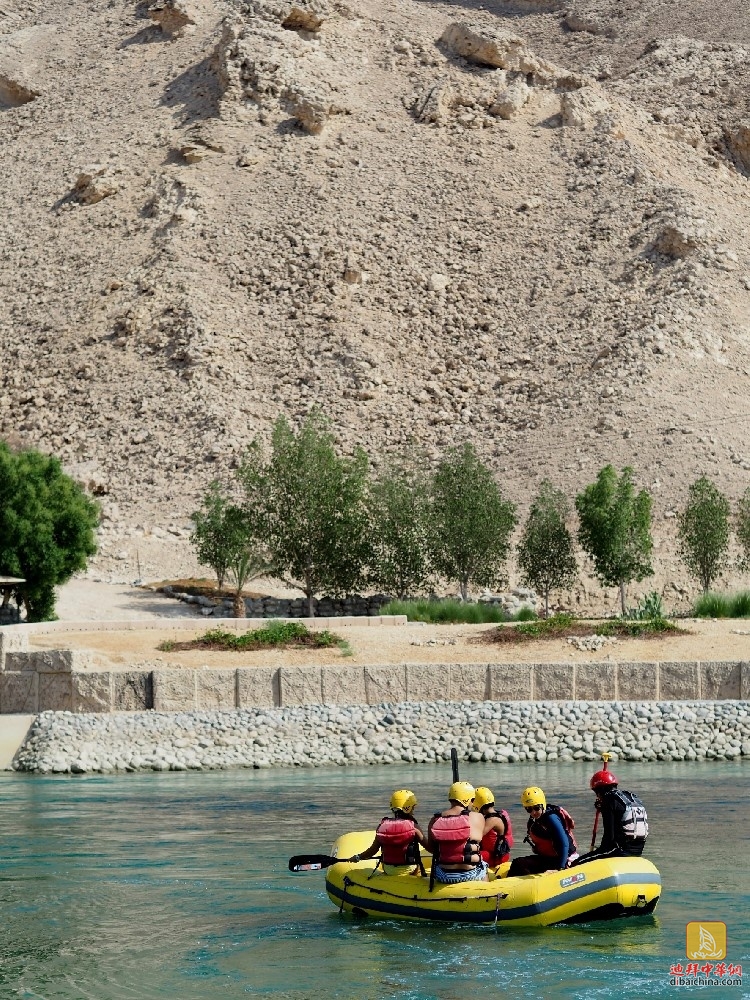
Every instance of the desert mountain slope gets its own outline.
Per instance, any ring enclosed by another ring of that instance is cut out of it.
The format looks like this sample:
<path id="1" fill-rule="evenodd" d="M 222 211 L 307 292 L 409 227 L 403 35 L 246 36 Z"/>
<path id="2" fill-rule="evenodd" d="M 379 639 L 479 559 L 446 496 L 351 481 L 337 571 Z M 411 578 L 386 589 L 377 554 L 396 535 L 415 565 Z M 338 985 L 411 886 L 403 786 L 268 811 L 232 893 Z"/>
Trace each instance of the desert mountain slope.
<path id="1" fill-rule="evenodd" d="M 297 420 L 317 403 L 329 414 L 344 448 L 362 443 L 374 457 L 415 438 L 434 454 L 468 437 L 492 463 L 510 495 L 525 505 L 544 474 L 574 493 L 605 461 L 634 465 L 656 496 L 656 517 L 669 516 L 695 477 L 706 470 L 734 500 L 750 482 L 750 250 L 750 25 L 743 3 L 582 2 L 497 4 L 302 0 L 159 0 L 155 3 L 37 0 L 0 9 L 0 255 L 1 433 L 11 440 L 53 451 L 102 495 L 109 518 L 104 560 L 156 525 L 184 524 L 199 490 L 282 412 Z M 186 552 L 175 528 L 174 567 Z"/>

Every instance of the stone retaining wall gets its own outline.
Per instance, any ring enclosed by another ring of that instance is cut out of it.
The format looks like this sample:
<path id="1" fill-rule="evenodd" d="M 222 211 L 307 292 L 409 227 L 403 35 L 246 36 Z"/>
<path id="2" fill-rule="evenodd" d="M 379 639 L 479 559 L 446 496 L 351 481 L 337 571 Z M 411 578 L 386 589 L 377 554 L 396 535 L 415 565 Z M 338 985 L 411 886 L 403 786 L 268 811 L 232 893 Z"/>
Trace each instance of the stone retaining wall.
<path id="1" fill-rule="evenodd" d="M 354 594 L 343 598 L 322 597 L 313 599 L 313 614 L 317 617 L 363 617 L 380 615 L 381 609 L 392 600 L 389 596 L 381 594 L 366 597 Z M 305 597 L 291 598 L 262 597 L 245 599 L 246 618 L 271 618 L 280 617 L 297 619 L 306 617 L 308 613 L 308 603 Z M 161 588 L 161 592 L 182 602 L 199 606 L 202 614 L 220 617 L 232 617 L 233 599 L 227 598 L 220 601 L 198 594 L 182 592 L 172 586 L 168 585 Z"/>
<path id="2" fill-rule="evenodd" d="M 0 638 L 0 714 L 29 714 L 44 711 L 100 712 L 154 710 L 167 712 L 324 704 L 338 705 L 395 703 L 405 701 L 617 701 L 660 701 L 750 699 L 750 661 L 701 662 L 494 664 L 441 664 L 337 665 L 290 667 L 165 668 L 152 670 L 110 671 L 94 669 L 88 653 L 67 650 L 23 651 L 4 648 Z"/>

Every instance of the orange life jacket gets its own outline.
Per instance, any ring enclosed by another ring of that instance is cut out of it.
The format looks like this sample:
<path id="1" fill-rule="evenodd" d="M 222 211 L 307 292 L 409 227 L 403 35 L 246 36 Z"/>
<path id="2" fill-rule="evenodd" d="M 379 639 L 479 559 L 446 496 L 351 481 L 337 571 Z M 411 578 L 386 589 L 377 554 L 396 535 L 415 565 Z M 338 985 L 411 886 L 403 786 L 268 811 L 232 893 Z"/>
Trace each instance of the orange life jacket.
<path id="1" fill-rule="evenodd" d="M 577 846 L 572 833 L 575 826 L 574 820 L 564 808 L 552 804 L 548 804 L 544 813 L 537 819 L 529 819 L 527 825 L 527 840 L 536 854 L 554 858 L 558 856 L 550 823 L 548 817 L 550 813 L 557 815 L 569 840 L 569 855 L 577 852 Z"/>
<path id="2" fill-rule="evenodd" d="M 465 809 L 460 814 L 453 816 L 443 816 L 439 813 L 435 814 L 436 818 L 431 828 L 431 837 L 437 848 L 437 855 L 436 860 L 443 864 L 473 864 L 472 856 L 479 854 L 480 846 L 477 841 L 471 840 L 471 826 L 469 818 L 469 810 Z"/>
<path id="3" fill-rule="evenodd" d="M 415 862 L 415 852 L 413 847 L 416 841 L 415 829 L 416 825 L 414 819 L 384 817 L 376 829 L 376 838 L 381 848 L 383 864 L 398 865 L 408 864 Z"/>

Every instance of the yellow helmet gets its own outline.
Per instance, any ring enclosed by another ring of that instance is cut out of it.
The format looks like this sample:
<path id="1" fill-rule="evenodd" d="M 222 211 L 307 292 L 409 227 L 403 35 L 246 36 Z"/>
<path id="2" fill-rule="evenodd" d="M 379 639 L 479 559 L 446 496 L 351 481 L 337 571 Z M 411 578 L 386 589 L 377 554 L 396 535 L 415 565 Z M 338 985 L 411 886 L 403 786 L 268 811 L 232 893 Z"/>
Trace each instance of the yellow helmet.
<path id="1" fill-rule="evenodd" d="M 493 793 L 487 786 L 480 786 L 476 788 L 473 807 L 476 811 L 480 811 L 484 806 L 494 804 L 495 798 Z"/>
<path id="2" fill-rule="evenodd" d="M 392 793 L 390 801 L 390 807 L 393 811 L 398 810 L 407 813 L 411 813 L 418 803 L 416 797 L 412 791 L 405 789 L 399 789 Z"/>
<path id="3" fill-rule="evenodd" d="M 475 789 L 469 782 L 463 781 L 454 782 L 450 787 L 447 795 L 449 800 L 458 802 L 466 807 L 473 801 L 475 794 Z"/>
<path id="4" fill-rule="evenodd" d="M 546 799 L 545 794 L 542 789 L 536 786 L 529 786 L 521 793 L 521 804 L 526 808 L 533 806 L 540 805 L 546 809 Z"/>

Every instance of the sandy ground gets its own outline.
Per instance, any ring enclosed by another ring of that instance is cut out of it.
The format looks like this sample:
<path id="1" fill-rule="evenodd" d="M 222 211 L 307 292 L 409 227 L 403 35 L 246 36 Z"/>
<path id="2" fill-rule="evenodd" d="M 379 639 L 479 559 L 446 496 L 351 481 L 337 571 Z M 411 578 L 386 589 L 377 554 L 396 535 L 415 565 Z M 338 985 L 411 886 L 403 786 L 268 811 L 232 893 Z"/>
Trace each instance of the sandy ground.
<path id="1" fill-rule="evenodd" d="M 56 605 L 56 614 L 61 621 L 137 620 L 156 617 L 174 618 L 197 617 L 195 609 L 191 607 L 152 591 L 132 586 L 105 583 L 76 577 L 59 589 Z"/>
<path id="2" fill-rule="evenodd" d="M 688 621 L 679 623 L 690 633 L 669 639 L 621 640 L 594 652 L 576 650 L 565 639 L 515 645 L 491 645 L 478 641 L 482 633 L 492 629 L 492 625 L 433 626 L 416 623 L 398 626 L 365 627 L 343 625 L 335 631 L 351 645 L 355 655 L 344 659 L 338 649 L 291 649 L 275 651 L 231 652 L 192 651 L 162 652 L 157 647 L 165 640 L 183 641 L 203 633 L 211 625 L 209 620 L 196 621 L 195 632 L 170 628 L 105 632 L 66 632 L 29 636 L 32 648 L 72 648 L 95 652 L 97 664 L 124 668 L 129 665 L 146 663 L 188 667 L 271 666 L 341 663 L 352 664 L 490 662 L 557 662 L 733 660 L 750 660 L 750 621 Z M 248 628 L 258 628 L 258 621 L 248 621 Z"/>

